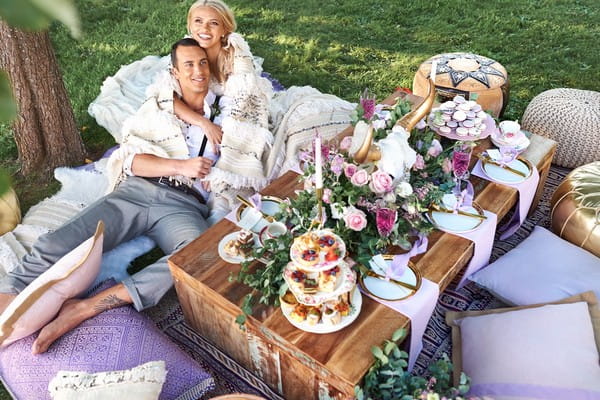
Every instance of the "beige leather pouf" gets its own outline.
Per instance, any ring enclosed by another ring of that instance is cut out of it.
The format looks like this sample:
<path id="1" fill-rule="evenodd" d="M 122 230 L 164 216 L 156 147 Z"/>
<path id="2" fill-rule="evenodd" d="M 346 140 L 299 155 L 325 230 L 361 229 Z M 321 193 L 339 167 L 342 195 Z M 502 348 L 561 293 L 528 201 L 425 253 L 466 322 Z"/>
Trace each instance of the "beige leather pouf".
<path id="1" fill-rule="evenodd" d="M 552 212 L 551 216 L 552 222 L 552 230 L 562 238 L 583 248 L 600 257 L 600 161 L 574 169 L 565 179 L 556 190 L 551 200 Z"/>
<path id="2" fill-rule="evenodd" d="M 18 198 L 15 192 L 12 188 L 9 188 L 7 192 L 2 196 L 0 198 L 0 236 L 14 229 L 21 221 L 21 213 Z"/>
<path id="3" fill-rule="evenodd" d="M 477 101 L 485 111 L 490 111 L 495 118 L 501 116 L 509 100 L 509 80 L 505 68 L 495 60 L 474 54 L 468 53 L 447 53 L 436 55 L 422 63 L 415 75 L 413 83 L 413 93 L 423 97 L 427 95 L 428 86 L 427 81 L 430 76 L 432 61 L 437 61 L 435 84 L 437 92 L 441 101 L 449 100 L 459 94 L 469 99 L 472 93 L 477 93 Z"/>
<path id="4" fill-rule="evenodd" d="M 534 97 L 525 110 L 521 123 L 523 129 L 551 139 L 557 142 L 557 152 L 552 162 L 564 167 L 573 168 L 592 162 L 600 160 L 600 92 L 565 88 L 546 90 Z"/>

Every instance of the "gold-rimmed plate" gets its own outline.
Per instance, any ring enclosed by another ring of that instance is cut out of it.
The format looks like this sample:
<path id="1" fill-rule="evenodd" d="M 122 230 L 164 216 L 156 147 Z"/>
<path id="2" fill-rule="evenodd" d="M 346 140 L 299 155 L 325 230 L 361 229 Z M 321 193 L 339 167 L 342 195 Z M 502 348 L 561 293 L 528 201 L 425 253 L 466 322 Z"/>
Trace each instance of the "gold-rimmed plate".
<path id="1" fill-rule="evenodd" d="M 501 183 L 516 184 L 523 182 L 530 177 L 533 169 L 533 167 L 530 161 L 522 157 L 517 158 L 506 165 L 514 170 L 518 171 L 524 174 L 524 176 L 509 170 L 487 160 L 482 160 L 482 167 L 486 175 L 493 180 Z"/>
<path id="2" fill-rule="evenodd" d="M 271 196 L 263 195 L 261 198 L 261 211 L 265 214 L 269 216 L 273 216 L 280 211 L 279 205 L 284 201 L 282 199 L 275 196 Z M 240 221 L 247 207 L 245 204 L 240 204 L 240 206 L 238 207 L 236 215 L 237 221 Z"/>
<path id="3" fill-rule="evenodd" d="M 359 284 L 364 291 L 377 298 L 388 301 L 399 301 L 410 297 L 416 293 L 420 287 L 422 282 L 422 277 L 420 272 L 416 266 L 410 261 L 407 267 L 401 276 L 394 280 L 386 280 L 385 276 L 374 273 L 365 275 L 359 277 Z M 384 255 L 387 264 L 391 264 L 394 255 Z M 414 289 L 409 288 L 408 286 L 414 287 Z M 407 285 L 398 283 L 398 281 Z"/>
<path id="4" fill-rule="evenodd" d="M 477 203 L 473 202 L 471 206 L 460 209 L 465 213 L 454 213 L 448 210 L 453 210 L 453 204 L 447 201 L 447 199 L 452 198 L 456 201 L 455 196 L 451 194 L 444 196 L 444 204 L 445 210 L 438 210 L 430 209 L 428 212 L 428 216 L 430 220 L 438 229 L 449 232 L 462 233 L 470 232 L 478 228 L 483 222 L 485 218 L 478 218 L 475 216 L 464 215 L 467 214 L 476 214 L 484 217 L 485 215 L 482 208 Z"/>

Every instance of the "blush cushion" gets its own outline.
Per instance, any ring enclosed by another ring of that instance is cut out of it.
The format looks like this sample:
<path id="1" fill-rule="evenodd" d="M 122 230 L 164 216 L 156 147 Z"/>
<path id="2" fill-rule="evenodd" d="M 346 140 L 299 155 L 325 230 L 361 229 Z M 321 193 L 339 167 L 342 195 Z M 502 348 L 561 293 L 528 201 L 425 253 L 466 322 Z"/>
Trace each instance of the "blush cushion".
<path id="1" fill-rule="evenodd" d="M 31 347 L 37 335 L 31 335 L 0 350 L 0 376 L 5 386 L 16 399 L 50 399 L 48 388 L 49 382 L 60 370 L 81 371 L 91 373 L 126 370 L 147 362 L 164 360 L 168 373 L 159 399 L 198 399 L 214 387 L 213 379 L 199 364 L 156 328 L 153 322 L 130 306 L 125 306 L 106 311 L 84 322 L 57 340 L 45 354 L 31 355 Z M 104 290 L 113 285 L 115 281 L 110 281 L 100 286 L 94 293 Z"/>
<path id="2" fill-rule="evenodd" d="M 65 301 L 82 293 L 89 288 L 99 272 L 102 254 L 104 224 L 100 220 L 95 234 L 58 260 L 55 264 L 29 284 L 10 304 L 0 316 L 0 344 L 4 346 L 32 334 L 44 326 L 54 318 Z"/>
<path id="3" fill-rule="evenodd" d="M 472 275 L 469 279 L 484 287 L 497 297 L 507 303 L 514 305 L 527 305 L 555 301 L 590 290 L 595 291 L 596 297 L 600 298 L 600 259 L 591 253 L 560 238 L 544 228 L 536 226 L 533 232 L 515 248 L 487 267 Z"/>
<path id="4" fill-rule="evenodd" d="M 453 362 L 456 371 L 464 371 L 471 379 L 470 396 L 489 396 L 497 400 L 524 399 L 591 399 L 600 398 L 600 371 L 598 345 L 600 338 L 600 311 L 597 300 L 591 291 L 556 303 L 476 312 L 447 313 L 447 322 L 452 327 L 453 349 Z"/>

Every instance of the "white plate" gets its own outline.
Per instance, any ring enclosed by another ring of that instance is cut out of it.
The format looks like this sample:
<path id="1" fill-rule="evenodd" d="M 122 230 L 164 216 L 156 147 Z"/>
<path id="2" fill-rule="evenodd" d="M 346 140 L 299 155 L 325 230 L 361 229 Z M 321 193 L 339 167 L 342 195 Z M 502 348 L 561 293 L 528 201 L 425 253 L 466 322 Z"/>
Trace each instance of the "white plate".
<path id="1" fill-rule="evenodd" d="M 318 305 L 349 291 L 356 285 L 356 274 L 348 264 L 344 260 L 337 265 L 340 267 L 340 275 L 337 280 L 335 290 L 331 292 L 319 291 L 314 294 L 306 294 L 297 286 L 292 282 L 292 273 L 300 268 L 292 262 L 288 263 L 283 272 L 284 279 L 286 282 L 290 290 L 299 302 L 306 305 L 313 306 Z"/>
<path id="2" fill-rule="evenodd" d="M 502 183 L 515 184 L 525 181 L 531 174 L 531 168 L 523 159 L 516 159 L 506 165 L 512 168 L 526 174 L 526 177 L 521 176 L 494 164 L 483 161 L 483 169 L 486 174 L 495 181 Z"/>
<path id="3" fill-rule="evenodd" d="M 339 324 L 332 325 L 321 322 L 314 325 L 310 325 L 305 321 L 301 322 L 297 322 L 291 319 L 289 315 L 291 311 L 285 311 L 282 307 L 282 312 L 288 321 L 297 328 L 307 332 L 322 334 L 330 333 L 338 331 L 349 325 L 359 316 L 362 305 L 362 296 L 359 290 L 355 288 L 351 301 L 351 309 L 349 315 L 342 317 Z"/>
<path id="4" fill-rule="evenodd" d="M 339 256 L 336 260 L 326 261 L 323 259 L 328 251 L 327 248 L 322 248 L 316 256 L 314 264 L 310 265 L 305 265 L 302 261 L 302 255 L 295 240 L 290 249 L 290 259 L 305 271 L 311 272 L 327 270 L 342 262 L 346 254 L 346 246 L 344 241 L 339 236 L 328 229 L 322 229 L 320 230 L 311 231 L 318 236 L 332 236 L 338 245 Z"/>
<path id="5" fill-rule="evenodd" d="M 469 232 L 475 230 L 483 221 L 483 219 L 457 214 L 436 211 L 430 210 L 428 215 L 433 224 L 440 229 L 450 232 L 461 233 Z M 445 194 L 443 200 L 444 207 L 452 210 L 456 199 L 453 194 Z M 472 206 L 462 210 L 466 212 L 482 215 L 484 215 L 480 207 L 474 202 Z"/>
<path id="6" fill-rule="evenodd" d="M 218 245 L 218 253 L 221 258 L 225 261 L 234 264 L 238 264 L 244 261 L 252 259 L 251 257 L 247 258 L 244 258 L 240 256 L 234 257 L 227 254 L 224 249 L 226 243 L 237 238 L 238 232 L 234 232 L 229 234 L 228 234 L 222 238 Z M 255 234 L 254 238 L 255 248 L 258 244 L 258 240 Z"/>
<path id="7" fill-rule="evenodd" d="M 415 286 L 416 289 L 407 288 L 391 281 L 387 281 L 383 277 L 363 276 L 359 279 L 359 283 L 364 290 L 370 294 L 378 298 L 389 301 L 396 301 L 404 299 L 413 295 L 421 285 L 422 280 L 420 274 L 413 263 L 409 263 L 401 275 L 394 280 L 400 281 Z M 394 255 L 384 255 L 385 261 L 389 268 Z M 380 273 L 378 270 L 376 273 Z"/>

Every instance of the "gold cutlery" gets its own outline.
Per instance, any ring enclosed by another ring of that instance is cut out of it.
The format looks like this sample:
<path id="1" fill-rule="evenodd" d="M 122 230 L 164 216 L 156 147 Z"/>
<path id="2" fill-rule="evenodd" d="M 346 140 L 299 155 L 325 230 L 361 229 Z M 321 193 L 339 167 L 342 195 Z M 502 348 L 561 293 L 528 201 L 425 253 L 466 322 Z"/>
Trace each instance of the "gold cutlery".
<path id="1" fill-rule="evenodd" d="M 418 287 L 414 285 L 404 282 L 392 279 L 388 279 L 384 276 L 376 273 L 371 270 L 367 270 L 366 272 L 367 276 L 373 277 L 379 279 L 388 281 L 398 285 L 414 291 L 418 290 Z"/>
<path id="2" fill-rule="evenodd" d="M 273 222 L 275 221 L 273 217 L 269 215 L 266 214 L 260 210 L 252 203 L 247 199 L 240 195 L 237 195 L 236 198 L 242 203 L 248 207 L 253 208 L 260 212 L 263 218 L 267 220 L 269 222 Z"/>
<path id="3" fill-rule="evenodd" d="M 488 157 L 478 154 L 477 157 L 479 159 L 483 162 L 492 164 L 493 165 L 497 166 L 522 177 L 527 178 L 528 175 L 526 173 L 508 166 L 508 165 L 498 162 Z"/>
<path id="4" fill-rule="evenodd" d="M 487 219 L 487 216 L 479 214 L 458 210 L 456 211 L 440 207 L 440 206 L 436 204 L 432 204 L 431 209 L 434 211 L 445 213 L 456 214 L 474 218 L 483 219 Z"/>

